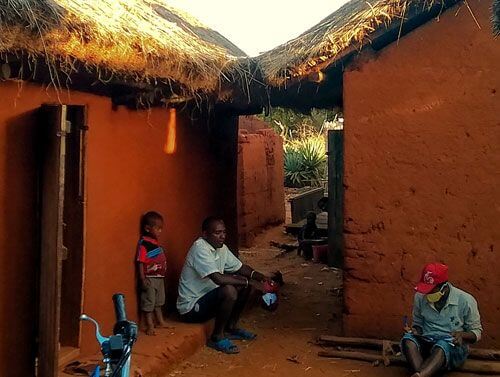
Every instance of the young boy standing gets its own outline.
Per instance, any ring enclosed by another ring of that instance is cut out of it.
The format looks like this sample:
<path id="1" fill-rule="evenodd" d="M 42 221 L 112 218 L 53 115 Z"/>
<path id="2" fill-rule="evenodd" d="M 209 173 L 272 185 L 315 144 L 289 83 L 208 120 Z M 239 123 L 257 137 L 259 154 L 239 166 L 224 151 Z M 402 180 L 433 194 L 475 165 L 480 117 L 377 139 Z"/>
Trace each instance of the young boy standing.
<path id="1" fill-rule="evenodd" d="M 163 225 L 163 218 L 159 213 L 152 211 L 143 215 L 141 219 L 141 237 L 138 244 L 137 260 L 139 275 L 139 284 L 141 289 L 140 300 L 140 306 L 146 326 L 146 335 L 155 335 L 153 312 L 160 327 L 166 327 L 162 312 L 162 307 L 165 303 L 165 293 L 166 257 L 163 249 L 159 244 L 158 239 L 162 231 Z"/>

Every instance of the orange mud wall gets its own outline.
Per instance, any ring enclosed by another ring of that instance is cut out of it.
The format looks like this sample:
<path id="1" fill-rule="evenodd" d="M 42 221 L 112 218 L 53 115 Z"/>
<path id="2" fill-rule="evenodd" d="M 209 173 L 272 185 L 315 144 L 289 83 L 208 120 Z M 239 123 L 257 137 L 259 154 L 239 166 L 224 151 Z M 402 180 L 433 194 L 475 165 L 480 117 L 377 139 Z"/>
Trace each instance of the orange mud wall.
<path id="1" fill-rule="evenodd" d="M 397 338 L 401 335 L 403 314 L 411 316 L 413 288 L 425 263 L 433 261 L 446 262 L 450 268 L 450 280 L 457 286 L 473 294 L 478 300 L 484 328 L 484 338 L 480 346 L 500 346 L 500 274 L 498 270 L 500 242 L 500 43 L 493 38 L 490 28 L 490 2 L 474 1 L 469 3 L 482 28 L 478 28 L 466 7 L 449 9 L 441 16 L 439 22 L 433 20 L 377 53 L 362 59 L 344 74 L 345 150 L 345 305 L 344 330 L 347 335 Z"/>
<path id="2" fill-rule="evenodd" d="M 201 120 L 194 124 L 178 111 L 176 153 L 169 155 L 163 153 L 169 110 L 133 111 L 121 108 L 113 112 L 109 98 L 74 92 L 69 99 L 66 93 L 61 93 L 61 103 L 88 105 L 87 191 L 86 244 L 84 290 L 84 311 L 102 323 L 105 333 L 109 333 L 114 322 L 114 314 L 111 297 L 114 292 L 125 293 L 129 317 L 137 319 L 134 272 L 134 256 L 138 235 L 140 215 L 148 210 L 157 210 L 165 216 L 165 226 L 161 241 L 166 247 L 168 261 L 170 306 L 174 305 L 177 279 L 189 246 L 199 233 L 202 219 L 213 212 L 229 217 L 231 245 L 236 243 L 236 167 L 237 117 L 215 117 L 209 125 Z M 35 127 L 36 123 L 35 110 L 43 103 L 58 103 L 55 91 L 28 84 L 22 86 L 3 82 L 0 86 L 2 105 L 0 109 L 0 240 L 1 251 L 0 268 L 1 285 L 0 290 L 0 375 L 12 377 L 32 375 L 35 347 L 35 323 L 37 318 L 36 295 L 37 278 L 36 209 Z M 98 352 L 91 326 L 83 325 L 81 349 L 83 355 Z M 217 126 L 223 123 L 225 130 Z"/>
<path id="3" fill-rule="evenodd" d="M 240 132 L 238 144 L 238 172 L 237 191 L 238 213 L 238 230 L 240 246 L 249 247 L 253 245 L 255 236 L 267 226 L 284 222 L 285 215 L 284 200 L 284 176 L 283 143 L 281 137 L 268 127 L 266 123 L 254 117 L 240 117 L 239 124 Z"/>

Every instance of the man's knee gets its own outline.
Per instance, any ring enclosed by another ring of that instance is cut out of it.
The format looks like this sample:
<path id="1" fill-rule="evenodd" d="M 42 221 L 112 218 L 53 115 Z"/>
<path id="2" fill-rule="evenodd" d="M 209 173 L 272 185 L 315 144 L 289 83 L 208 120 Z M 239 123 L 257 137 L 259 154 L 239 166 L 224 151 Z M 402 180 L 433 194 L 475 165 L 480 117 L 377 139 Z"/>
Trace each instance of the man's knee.
<path id="1" fill-rule="evenodd" d="M 223 286 L 222 286 L 220 291 L 221 297 L 221 299 L 231 301 L 236 301 L 238 297 L 238 291 L 236 287 L 232 285 L 225 285 Z"/>
<path id="2" fill-rule="evenodd" d="M 405 336 L 401 341 L 401 349 L 404 355 L 405 353 L 405 355 L 410 351 L 419 351 L 419 347 L 415 341 L 409 337 Z"/>
<path id="3" fill-rule="evenodd" d="M 432 353 L 441 354 L 444 356 L 448 353 L 449 353 L 449 349 L 454 346 L 451 345 L 447 342 L 441 340 L 437 342 L 436 342 L 434 346 L 432 348 Z"/>
<path id="4" fill-rule="evenodd" d="M 416 343 L 413 341 L 409 339 L 403 339 L 401 343 L 403 346 L 408 348 L 411 347 L 417 347 Z"/>
<path id="5" fill-rule="evenodd" d="M 435 355 L 445 356 L 445 354 L 444 350 L 440 347 L 433 347 L 432 353 L 437 354 Z"/>

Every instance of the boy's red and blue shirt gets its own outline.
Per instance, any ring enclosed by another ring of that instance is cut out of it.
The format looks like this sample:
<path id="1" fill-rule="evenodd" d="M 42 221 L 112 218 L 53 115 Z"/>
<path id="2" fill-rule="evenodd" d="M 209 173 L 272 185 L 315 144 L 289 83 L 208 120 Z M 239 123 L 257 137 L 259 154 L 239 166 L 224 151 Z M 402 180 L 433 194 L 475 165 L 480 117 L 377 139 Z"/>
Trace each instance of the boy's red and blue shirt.
<path id="1" fill-rule="evenodd" d="M 157 240 L 151 237 L 143 236 L 139 241 L 138 246 L 137 257 L 137 261 L 141 263 L 144 270 L 145 277 L 166 277 L 166 257 L 163 248 L 159 244 Z"/>

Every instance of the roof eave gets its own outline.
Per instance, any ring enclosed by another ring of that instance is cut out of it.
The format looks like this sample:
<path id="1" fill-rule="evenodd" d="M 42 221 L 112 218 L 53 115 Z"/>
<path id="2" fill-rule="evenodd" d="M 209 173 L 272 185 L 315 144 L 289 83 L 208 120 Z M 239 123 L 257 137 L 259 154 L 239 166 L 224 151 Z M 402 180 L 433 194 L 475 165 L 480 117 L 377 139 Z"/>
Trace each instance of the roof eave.
<path id="1" fill-rule="evenodd" d="M 323 71 L 332 65 L 342 63 L 344 59 L 354 53 L 360 52 L 368 46 L 377 50 L 383 48 L 389 44 L 394 42 L 424 24 L 437 17 L 447 9 L 464 0 L 444 0 L 437 1 L 431 6 L 423 8 L 424 7 L 416 5 L 411 7 L 407 10 L 406 16 L 403 22 L 398 18 L 386 27 L 382 26 L 363 39 L 361 43 L 353 43 L 335 55 L 321 61 L 312 59 L 301 63 L 302 67 L 309 64 L 311 68 L 300 74 L 281 80 L 270 82 L 268 83 L 273 86 L 284 86 L 289 87 L 299 82 L 303 82 L 313 72 Z M 273 49 L 265 54 L 267 55 L 272 54 Z M 255 57 L 258 60 L 262 57 Z M 279 47 L 274 50 L 278 51 Z"/>
<path id="2" fill-rule="evenodd" d="M 367 49 L 378 51 L 397 41 L 402 37 L 438 16 L 445 10 L 454 6 L 463 0 L 447 0 L 445 4 L 436 4 L 424 11 L 410 10 L 404 23 L 394 22 L 386 28 L 379 29 L 370 35 L 370 43 L 351 45 L 333 58 L 317 65 L 306 75 L 287 80 L 284 85 L 271 86 L 272 98 L 275 106 L 292 107 L 299 108 L 305 112 L 314 107 L 326 108 L 327 107 L 342 106 L 343 88 L 343 72 L 351 63 L 354 57 Z M 326 79 L 320 82 L 314 82 L 312 72 L 323 72 Z"/>

